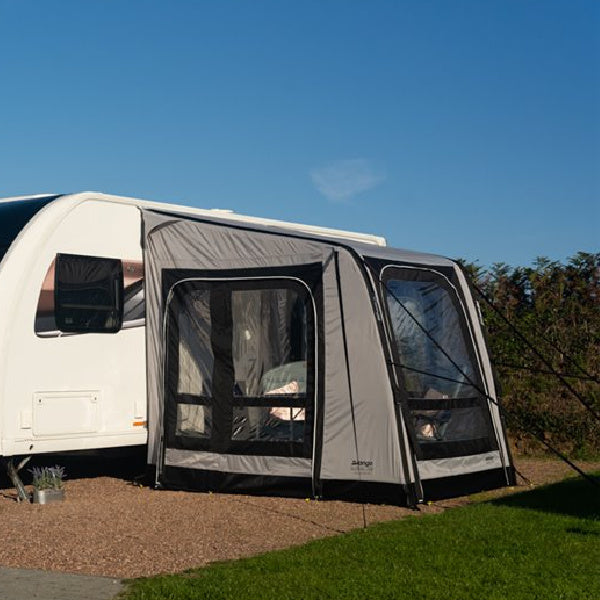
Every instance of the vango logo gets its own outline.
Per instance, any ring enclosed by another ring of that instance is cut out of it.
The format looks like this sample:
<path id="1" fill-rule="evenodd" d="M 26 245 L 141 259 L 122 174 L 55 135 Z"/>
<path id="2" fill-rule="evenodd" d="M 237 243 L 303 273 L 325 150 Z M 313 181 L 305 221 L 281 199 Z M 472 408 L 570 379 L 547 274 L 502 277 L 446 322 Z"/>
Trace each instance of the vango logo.
<path id="1" fill-rule="evenodd" d="M 360 470 L 373 470 L 373 461 L 369 460 L 351 460 L 351 470 L 355 471 Z"/>

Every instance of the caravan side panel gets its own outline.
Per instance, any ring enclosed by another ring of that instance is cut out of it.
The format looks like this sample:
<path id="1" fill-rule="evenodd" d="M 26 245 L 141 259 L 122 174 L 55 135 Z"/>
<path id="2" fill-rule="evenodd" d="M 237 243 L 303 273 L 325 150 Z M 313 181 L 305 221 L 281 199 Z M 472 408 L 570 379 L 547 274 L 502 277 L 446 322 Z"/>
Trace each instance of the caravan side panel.
<path id="1" fill-rule="evenodd" d="M 2 423 L 3 454 L 8 455 L 142 444 L 146 442 L 145 345 L 143 322 L 114 334 L 62 334 L 36 322 L 36 316 L 47 310 L 40 308 L 44 302 L 52 302 L 52 290 L 43 289 L 52 280 L 52 265 L 57 253 L 113 258 L 141 265 L 142 259 L 140 240 L 141 215 L 135 206 L 67 197 L 57 200 L 38 214 L 15 244 L 3 265 L 2 280 L 2 304 L 6 317 L 3 330 L 2 347 L 7 349 L 0 364 L 0 396 L 2 403 Z"/>

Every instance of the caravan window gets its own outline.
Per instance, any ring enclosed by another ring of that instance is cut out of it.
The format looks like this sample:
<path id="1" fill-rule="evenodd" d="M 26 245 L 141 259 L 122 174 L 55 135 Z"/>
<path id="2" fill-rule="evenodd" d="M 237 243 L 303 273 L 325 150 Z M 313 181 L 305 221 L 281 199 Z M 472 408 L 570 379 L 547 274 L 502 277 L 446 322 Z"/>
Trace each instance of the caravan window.
<path id="1" fill-rule="evenodd" d="M 55 317 L 59 331 L 78 333 L 114 333 L 120 330 L 123 317 L 123 274 L 121 261 L 117 259 L 65 254 L 60 254 L 56 256 L 55 279 Z"/>
<path id="2" fill-rule="evenodd" d="M 296 280 L 281 278 L 266 279 L 248 278 L 228 281 L 185 280 L 173 287 L 168 307 L 168 407 L 167 413 L 169 445 L 230 453 L 293 456 L 310 455 L 311 446 L 314 379 L 315 341 L 314 309 L 310 291 Z"/>
<path id="3" fill-rule="evenodd" d="M 122 328 L 128 329 L 134 327 L 139 327 L 145 325 L 145 312 L 146 308 L 144 290 L 143 267 L 142 261 L 136 260 L 121 260 L 124 279 L 123 320 Z M 36 334 L 41 337 L 58 337 L 61 333 L 56 323 L 55 306 L 55 260 L 52 260 L 41 287 L 35 318 L 34 329 Z"/>
<path id="4" fill-rule="evenodd" d="M 458 294 L 450 281 L 441 274 L 431 270 L 388 266 L 382 272 L 389 323 L 394 344 L 394 361 L 407 398 L 407 403 L 422 458 L 436 458 L 485 452 L 495 447 L 486 401 L 481 392 L 483 385 L 469 328 Z"/>

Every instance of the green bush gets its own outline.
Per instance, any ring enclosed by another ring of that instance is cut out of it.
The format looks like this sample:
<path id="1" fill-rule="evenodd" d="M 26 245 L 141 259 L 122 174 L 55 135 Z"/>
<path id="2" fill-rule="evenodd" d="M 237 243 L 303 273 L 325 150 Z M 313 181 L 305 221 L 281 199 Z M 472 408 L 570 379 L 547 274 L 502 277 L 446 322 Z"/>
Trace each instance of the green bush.
<path id="1" fill-rule="evenodd" d="M 600 315 L 600 253 L 595 254 L 580 252 L 564 264 L 539 257 L 531 267 L 510 267 L 503 263 L 496 264 L 488 271 L 470 263 L 464 266 L 478 287 L 491 302 L 493 307 L 480 299 L 480 304 L 488 332 L 490 352 L 501 385 L 508 430 L 518 453 L 539 453 L 545 449 L 530 432 L 536 433 L 558 449 L 580 459 L 600 456 L 600 421 L 557 379 L 548 372 L 552 369 L 567 376 L 565 380 L 600 415 Z M 504 317 L 535 347 L 531 349 L 506 323 Z M 549 365 L 539 358 L 538 353 L 548 361 Z"/>

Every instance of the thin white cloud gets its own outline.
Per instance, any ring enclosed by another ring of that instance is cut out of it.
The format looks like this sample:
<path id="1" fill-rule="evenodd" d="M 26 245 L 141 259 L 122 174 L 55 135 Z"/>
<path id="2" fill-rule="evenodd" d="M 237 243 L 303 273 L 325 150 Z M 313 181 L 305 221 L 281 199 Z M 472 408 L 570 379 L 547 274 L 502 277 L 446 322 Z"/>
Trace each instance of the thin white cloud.
<path id="1" fill-rule="evenodd" d="M 310 176 L 317 190 L 331 202 L 343 202 L 382 183 L 386 178 L 385 172 L 366 159 L 350 159 L 334 161 L 321 167 L 317 167 L 310 170 Z"/>

